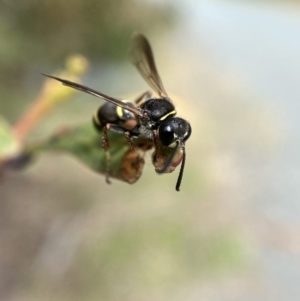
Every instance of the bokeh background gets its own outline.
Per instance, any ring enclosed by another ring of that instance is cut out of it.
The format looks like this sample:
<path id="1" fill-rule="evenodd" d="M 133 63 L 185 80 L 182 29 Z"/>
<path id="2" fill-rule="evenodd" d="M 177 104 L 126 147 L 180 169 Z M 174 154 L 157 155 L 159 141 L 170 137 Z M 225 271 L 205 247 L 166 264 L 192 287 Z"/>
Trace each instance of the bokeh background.
<path id="1" fill-rule="evenodd" d="M 224 0 L 182 1 L 137 0 L 119 1 L 100 0 L 52 1 L 0 1 L 0 112 L 11 124 L 15 123 L 39 92 L 44 81 L 41 73 L 51 73 L 64 68 L 66 58 L 74 53 L 84 55 L 90 62 L 90 68 L 82 80 L 85 84 L 111 96 L 130 99 L 149 88 L 126 58 L 130 34 L 134 31 L 145 33 L 151 42 L 159 71 L 167 91 L 173 97 L 180 116 L 190 121 L 194 131 L 187 145 L 187 163 L 180 193 L 174 191 L 178 170 L 171 174 L 160 176 L 155 173 L 150 154 L 141 179 L 133 185 L 115 181 L 107 186 L 103 176 L 96 174 L 68 154 L 50 152 L 42 154 L 27 169 L 3 173 L 0 184 L 0 300 L 7 300 L 213 300 L 300 300 L 300 224 L 299 185 L 300 5 L 298 1 L 236 1 Z M 43 139 L 59 128 L 89 122 L 94 111 L 101 103 L 98 99 L 79 93 L 40 122 L 28 138 L 31 142 Z"/>

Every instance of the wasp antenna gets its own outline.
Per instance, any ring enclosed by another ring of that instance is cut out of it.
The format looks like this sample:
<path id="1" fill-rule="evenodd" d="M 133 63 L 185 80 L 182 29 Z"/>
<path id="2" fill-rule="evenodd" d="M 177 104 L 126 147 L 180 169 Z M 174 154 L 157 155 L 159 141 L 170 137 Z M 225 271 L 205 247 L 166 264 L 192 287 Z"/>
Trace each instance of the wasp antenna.
<path id="1" fill-rule="evenodd" d="M 185 163 L 186 154 L 184 145 L 183 147 L 182 145 L 183 155 L 180 171 L 177 181 L 176 186 L 176 191 L 180 191 L 180 187 L 183 175 Z"/>

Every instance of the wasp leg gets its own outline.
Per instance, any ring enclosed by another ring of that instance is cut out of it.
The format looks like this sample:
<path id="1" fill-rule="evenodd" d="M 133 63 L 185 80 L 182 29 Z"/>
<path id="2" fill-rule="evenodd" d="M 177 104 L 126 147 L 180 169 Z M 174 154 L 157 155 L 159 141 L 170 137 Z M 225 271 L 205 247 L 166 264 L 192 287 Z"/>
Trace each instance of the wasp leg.
<path id="1" fill-rule="evenodd" d="M 134 101 L 137 106 L 138 104 L 138 106 L 146 100 L 150 98 L 152 94 L 150 91 L 147 91 L 145 92 L 135 99 L 135 101 Z"/>
<path id="2" fill-rule="evenodd" d="M 132 150 L 134 150 L 135 149 L 133 144 L 131 140 L 131 132 L 129 131 L 125 131 L 124 134 L 127 141 L 131 149 Z"/>
<path id="3" fill-rule="evenodd" d="M 105 124 L 107 125 L 103 127 L 102 144 L 103 149 L 104 149 L 106 157 L 106 180 L 107 184 L 109 184 L 111 183 L 109 178 L 110 174 L 110 162 L 111 164 L 109 149 L 109 145 L 107 133 L 107 130 L 110 129 L 110 124 Z"/>
<path id="4" fill-rule="evenodd" d="M 161 165 L 161 160 L 164 158 L 161 143 L 159 143 L 159 139 L 157 130 L 154 130 L 152 131 L 153 135 L 153 139 L 155 150 L 152 155 L 152 161 L 154 165 L 156 170 L 157 170 L 157 166 L 160 167 Z"/>
<path id="5" fill-rule="evenodd" d="M 158 134 L 157 130 L 153 130 L 152 132 L 153 134 L 153 138 L 155 147 L 157 151 L 161 151 L 161 147 L 160 146 Z"/>

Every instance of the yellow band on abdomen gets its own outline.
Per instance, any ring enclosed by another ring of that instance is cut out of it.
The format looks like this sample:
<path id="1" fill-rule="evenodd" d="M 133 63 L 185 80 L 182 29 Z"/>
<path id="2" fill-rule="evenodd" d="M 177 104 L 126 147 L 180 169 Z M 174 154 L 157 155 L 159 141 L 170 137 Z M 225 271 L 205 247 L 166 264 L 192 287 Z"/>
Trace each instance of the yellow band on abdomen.
<path id="1" fill-rule="evenodd" d="M 97 112 L 98 111 L 94 112 L 93 119 L 95 123 L 99 126 L 101 126 L 102 125 L 99 119 L 98 118 Z"/>

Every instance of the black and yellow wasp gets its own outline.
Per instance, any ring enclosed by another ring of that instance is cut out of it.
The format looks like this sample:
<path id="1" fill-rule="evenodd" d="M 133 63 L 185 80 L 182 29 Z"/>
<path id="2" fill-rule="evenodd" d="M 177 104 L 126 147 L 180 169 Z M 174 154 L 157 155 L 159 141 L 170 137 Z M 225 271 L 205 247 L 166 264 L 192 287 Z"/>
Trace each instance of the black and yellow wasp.
<path id="1" fill-rule="evenodd" d="M 131 60 L 150 87 L 157 93 L 159 97 L 152 97 L 149 91 L 143 94 L 133 103 L 116 99 L 88 87 L 67 80 L 52 76 L 45 75 L 61 82 L 65 85 L 103 99 L 108 102 L 99 108 L 93 117 L 93 122 L 96 128 L 102 132 L 103 146 L 107 155 L 107 164 L 108 168 L 107 181 L 109 172 L 109 147 L 107 135 L 107 130 L 119 132 L 124 134 L 131 148 L 134 148 L 131 139 L 142 136 L 153 141 L 154 147 L 159 148 L 158 143 L 172 150 L 163 167 L 156 171 L 161 174 L 166 172 L 178 151 L 182 151 L 180 172 L 176 184 L 176 190 L 179 191 L 184 169 L 186 155 L 185 148 L 185 143 L 191 135 L 191 126 L 186 120 L 179 117 L 174 117 L 177 113 L 174 105 L 166 92 L 156 67 L 151 47 L 146 37 L 139 33 L 134 33 L 132 37 L 129 55 Z"/>

